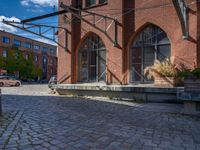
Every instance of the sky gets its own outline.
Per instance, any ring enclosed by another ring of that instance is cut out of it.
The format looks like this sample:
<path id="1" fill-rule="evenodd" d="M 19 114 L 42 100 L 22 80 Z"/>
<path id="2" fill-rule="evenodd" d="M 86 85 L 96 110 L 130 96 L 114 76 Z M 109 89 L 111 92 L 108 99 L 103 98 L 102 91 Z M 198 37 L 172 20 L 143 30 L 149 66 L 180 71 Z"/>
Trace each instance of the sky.
<path id="1" fill-rule="evenodd" d="M 4 30 L 16 34 L 30 38 L 52 44 L 56 45 L 55 44 L 55 43 L 50 41 L 28 33 L 23 31 L 4 24 L 2 22 L 3 18 L 5 20 L 13 21 L 12 20 L 19 22 L 22 20 L 33 17 L 43 15 L 49 13 L 53 13 L 51 12 L 57 11 L 57 5 L 58 7 L 57 0 L 0 0 L 0 30 Z M 50 18 L 37 21 L 31 23 L 37 23 L 49 25 L 57 26 L 57 17 L 50 17 Z"/>

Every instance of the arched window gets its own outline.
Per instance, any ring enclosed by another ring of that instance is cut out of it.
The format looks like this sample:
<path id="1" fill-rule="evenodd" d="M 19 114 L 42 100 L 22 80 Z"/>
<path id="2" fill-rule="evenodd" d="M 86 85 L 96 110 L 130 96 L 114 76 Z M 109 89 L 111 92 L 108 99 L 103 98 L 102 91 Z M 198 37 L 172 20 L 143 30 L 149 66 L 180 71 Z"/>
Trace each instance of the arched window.
<path id="1" fill-rule="evenodd" d="M 144 74 L 144 69 L 148 66 L 152 65 L 156 59 L 160 60 L 161 61 L 167 59 L 165 58 L 170 58 L 171 54 L 171 47 L 170 42 L 166 34 L 163 30 L 156 26 L 152 25 L 149 26 L 140 32 L 136 39 L 133 43 L 130 49 L 130 65 L 131 73 L 130 71 L 131 82 L 140 81 L 147 81 L 147 79 Z"/>
<path id="2" fill-rule="evenodd" d="M 84 40 L 79 50 L 79 81 L 82 82 L 95 82 L 106 81 L 106 51 L 105 46 L 103 42 L 97 35 L 93 34 L 92 34 Z"/>

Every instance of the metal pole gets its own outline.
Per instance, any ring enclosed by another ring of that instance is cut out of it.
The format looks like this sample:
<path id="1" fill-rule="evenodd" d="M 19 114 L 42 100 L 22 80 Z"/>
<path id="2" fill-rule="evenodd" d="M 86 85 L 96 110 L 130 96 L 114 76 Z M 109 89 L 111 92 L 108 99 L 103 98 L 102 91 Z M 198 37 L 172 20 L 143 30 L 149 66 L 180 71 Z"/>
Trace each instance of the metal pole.
<path id="1" fill-rule="evenodd" d="M 2 99 L 1 88 L 0 91 L 0 116 L 2 116 Z"/>

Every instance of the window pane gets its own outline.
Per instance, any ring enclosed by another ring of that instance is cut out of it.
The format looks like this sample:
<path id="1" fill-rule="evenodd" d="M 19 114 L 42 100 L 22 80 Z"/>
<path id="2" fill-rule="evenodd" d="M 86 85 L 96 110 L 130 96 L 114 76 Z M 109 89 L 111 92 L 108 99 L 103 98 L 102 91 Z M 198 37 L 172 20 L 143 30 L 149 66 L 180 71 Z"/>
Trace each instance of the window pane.
<path id="1" fill-rule="evenodd" d="M 41 49 L 40 48 L 40 46 L 36 45 L 34 45 L 34 49 L 37 50 Z"/>
<path id="2" fill-rule="evenodd" d="M 107 2 L 107 0 L 99 0 L 99 3 L 102 4 Z"/>
<path id="3" fill-rule="evenodd" d="M 2 42 L 4 43 L 8 43 L 6 44 L 10 43 L 10 39 L 7 37 L 3 37 Z"/>
<path id="4" fill-rule="evenodd" d="M 50 54 L 54 55 L 54 49 L 50 49 Z"/>
<path id="5" fill-rule="evenodd" d="M 158 58 L 157 59 L 161 61 L 165 60 L 166 58 L 170 58 L 171 55 L 170 46 L 171 45 L 167 44 L 165 45 L 159 45 L 158 47 L 157 54 L 158 52 L 157 56 Z"/>
<path id="6" fill-rule="evenodd" d="M 86 0 L 86 7 L 96 4 L 96 0 Z"/>
<path id="7" fill-rule="evenodd" d="M 31 44 L 27 42 L 25 42 L 24 45 L 25 48 L 29 48 L 30 49 L 31 48 Z"/>
<path id="8" fill-rule="evenodd" d="M 20 41 L 16 39 L 14 39 L 14 45 L 17 46 L 21 46 L 21 41 Z"/>
<path id="9" fill-rule="evenodd" d="M 82 7 L 82 0 L 76 0 L 75 3 L 75 7 L 81 9 Z"/>
<path id="10" fill-rule="evenodd" d="M 47 48 L 45 47 L 43 47 L 42 50 L 43 52 L 47 52 Z"/>

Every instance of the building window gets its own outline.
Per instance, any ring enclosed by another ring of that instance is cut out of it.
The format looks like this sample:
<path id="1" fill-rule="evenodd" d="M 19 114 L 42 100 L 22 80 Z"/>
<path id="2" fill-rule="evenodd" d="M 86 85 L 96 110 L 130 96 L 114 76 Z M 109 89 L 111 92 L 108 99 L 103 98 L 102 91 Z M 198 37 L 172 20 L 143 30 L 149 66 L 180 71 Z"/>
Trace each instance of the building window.
<path id="1" fill-rule="evenodd" d="M 107 3 L 107 0 L 99 0 L 99 4 L 102 4 Z"/>
<path id="2" fill-rule="evenodd" d="M 43 56 L 43 64 L 47 65 L 45 64 L 47 64 L 47 60 L 46 56 Z"/>
<path id="3" fill-rule="evenodd" d="M 50 54 L 53 55 L 54 55 L 54 49 L 50 49 Z"/>
<path id="4" fill-rule="evenodd" d="M 86 0 L 86 7 L 88 7 L 96 4 L 96 0 Z"/>
<path id="5" fill-rule="evenodd" d="M 2 55 L 3 57 L 7 57 L 7 50 L 3 50 L 3 54 Z"/>
<path id="6" fill-rule="evenodd" d="M 75 3 L 75 7 L 81 9 L 82 9 L 82 0 L 76 0 Z"/>
<path id="7" fill-rule="evenodd" d="M 154 64 L 155 60 L 163 61 L 171 56 L 171 44 L 169 39 L 164 31 L 158 27 L 153 25 L 149 25 L 149 26 L 143 29 L 138 35 L 132 45 L 130 49 L 130 68 L 131 66 L 130 73 L 130 82 L 138 82 L 136 81 L 143 82 L 147 81 L 149 82 L 148 78 L 145 74 L 144 72 L 145 68 Z"/>
<path id="8" fill-rule="evenodd" d="M 45 47 L 43 47 L 42 50 L 43 52 L 47 52 L 47 48 Z"/>
<path id="9" fill-rule="evenodd" d="M 35 62 L 39 61 L 38 60 L 38 56 L 33 57 L 35 58 Z"/>
<path id="10" fill-rule="evenodd" d="M 31 48 L 31 44 L 29 42 L 25 42 L 24 45 L 24 47 L 30 49 Z"/>
<path id="11" fill-rule="evenodd" d="M 17 46 L 21 46 L 21 41 L 20 41 L 16 39 L 14 39 L 14 45 Z"/>
<path id="12" fill-rule="evenodd" d="M 40 48 L 40 46 L 36 45 L 33 46 L 34 50 L 39 50 Z"/>
<path id="13" fill-rule="evenodd" d="M 9 44 L 10 42 L 10 38 L 6 37 L 3 37 L 2 40 L 3 43 Z"/>
<path id="14" fill-rule="evenodd" d="M 51 57 L 50 61 L 50 64 L 53 64 L 53 59 Z"/>

